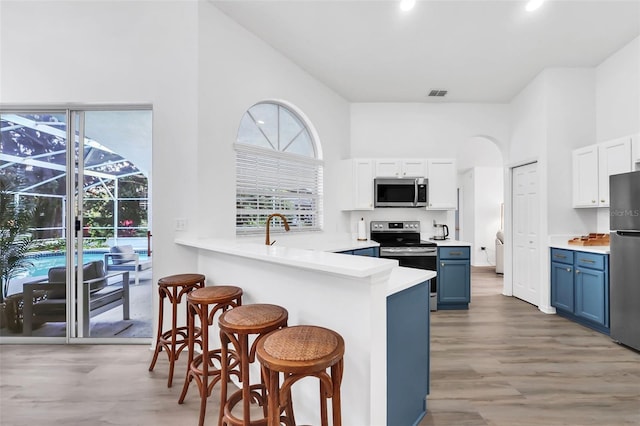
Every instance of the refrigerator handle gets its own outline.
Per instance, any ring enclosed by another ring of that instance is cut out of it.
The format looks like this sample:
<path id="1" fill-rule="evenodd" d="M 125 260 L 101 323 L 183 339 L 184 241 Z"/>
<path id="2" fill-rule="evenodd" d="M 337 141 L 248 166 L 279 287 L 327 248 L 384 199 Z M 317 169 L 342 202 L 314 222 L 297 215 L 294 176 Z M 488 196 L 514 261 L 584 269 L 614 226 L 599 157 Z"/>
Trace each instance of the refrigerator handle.
<path id="1" fill-rule="evenodd" d="M 618 230 L 620 231 L 616 231 L 616 234 L 620 236 L 633 237 L 640 237 L 640 230 L 636 231 L 622 231 Z"/>

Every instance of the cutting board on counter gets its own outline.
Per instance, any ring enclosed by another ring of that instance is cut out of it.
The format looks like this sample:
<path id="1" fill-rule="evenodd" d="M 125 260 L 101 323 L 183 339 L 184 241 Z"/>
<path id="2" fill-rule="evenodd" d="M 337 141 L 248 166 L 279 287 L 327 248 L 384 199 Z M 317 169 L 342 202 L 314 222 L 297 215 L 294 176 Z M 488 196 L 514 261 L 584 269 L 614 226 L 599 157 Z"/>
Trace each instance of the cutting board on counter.
<path id="1" fill-rule="evenodd" d="M 578 237 L 568 240 L 568 245 L 589 246 L 610 246 L 610 239 L 609 234 L 590 233 L 588 236 L 584 236 Z"/>

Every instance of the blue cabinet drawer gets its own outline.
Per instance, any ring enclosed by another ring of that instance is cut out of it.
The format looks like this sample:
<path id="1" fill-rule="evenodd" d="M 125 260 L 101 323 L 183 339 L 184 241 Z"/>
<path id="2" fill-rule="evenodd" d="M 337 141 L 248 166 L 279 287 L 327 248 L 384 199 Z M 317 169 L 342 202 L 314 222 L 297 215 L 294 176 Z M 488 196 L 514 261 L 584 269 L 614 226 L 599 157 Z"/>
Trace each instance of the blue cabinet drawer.
<path id="1" fill-rule="evenodd" d="M 364 256 L 375 257 L 379 257 L 379 253 L 378 250 L 380 250 L 376 247 L 369 247 L 371 248 L 354 249 L 352 253 L 353 255 Z"/>
<path id="2" fill-rule="evenodd" d="M 450 259 L 454 260 L 459 259 L 470 259 L 470 247 L 439 247 L 438 250 L 438 256 L 440 260 L 446 259 Z"/>
<path id="3" fill-rule="evenodd" d="M 575 264 L 577 267 L 581 267 L 599 270 L 605 270 L 605 255 L 599 254 L 590 253 L 582 252 L 575 252 Z"/>
<path id="4" fill-rule="evenodd" d="M 574 263 L 574 252 L 570 250 L 566 250 L 553 248 L 551 250 L 551 261 L 559 263 L 572 264 Z"/>

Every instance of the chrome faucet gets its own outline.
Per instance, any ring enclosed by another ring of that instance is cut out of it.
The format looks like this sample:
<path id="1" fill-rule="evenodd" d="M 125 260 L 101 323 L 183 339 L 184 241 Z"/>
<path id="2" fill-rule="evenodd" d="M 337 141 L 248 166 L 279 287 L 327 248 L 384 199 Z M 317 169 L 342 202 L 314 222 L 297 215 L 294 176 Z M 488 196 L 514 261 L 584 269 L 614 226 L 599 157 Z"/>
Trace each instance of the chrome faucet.
<path id="1" fill-rule="evenodd" d="M 266 223 L 266 233 L 265 244 L 267 245 L 271 245 L 275 243 L 275 239 L 273 242 L 270 242 L 270 222 L 273 217 L 276 216 L 282 219 L 286 231 L 289 231 L 290 229 L 289 225 L 285 217 L 281 214 L 276 213 L 268 216 Z"/>

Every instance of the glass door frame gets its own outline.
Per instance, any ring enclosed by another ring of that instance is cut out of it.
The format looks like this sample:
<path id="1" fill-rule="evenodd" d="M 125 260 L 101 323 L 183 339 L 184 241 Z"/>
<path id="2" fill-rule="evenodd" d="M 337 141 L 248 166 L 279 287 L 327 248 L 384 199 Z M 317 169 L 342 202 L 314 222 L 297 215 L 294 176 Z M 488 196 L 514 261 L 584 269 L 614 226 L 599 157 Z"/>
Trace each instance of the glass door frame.
<path id="1" fill-rule="evenodd" d="M 108 343 L 113 344 L 150 344 L 152 337 L 137 338 L 127 337 L 86 337 L 83 328 L 84 321 L 82 305 L 84 301 L 75 297 L 82 294 L 83 268 L 79 267 L 75 273 L 76 265 L 83 265 L 83 247 L 84 167 L 85 111 L 108 111 L 147 110 L 153 112 L 152 104 L 104 104 L 96 105 L 74 104 L 46 105 L 17 105 L 0 103 L 0 113 L 41 113 L 64 114 L 66 118 L 66 194 L 63 213 L 64 237 L 66 244 L 66 294 L 67 298 L 66 313 L 66 337 L 48 337 L 6 336 L 0 337 L 0 344 L 52 344 L 59 343 L 82 344 Z"/>

